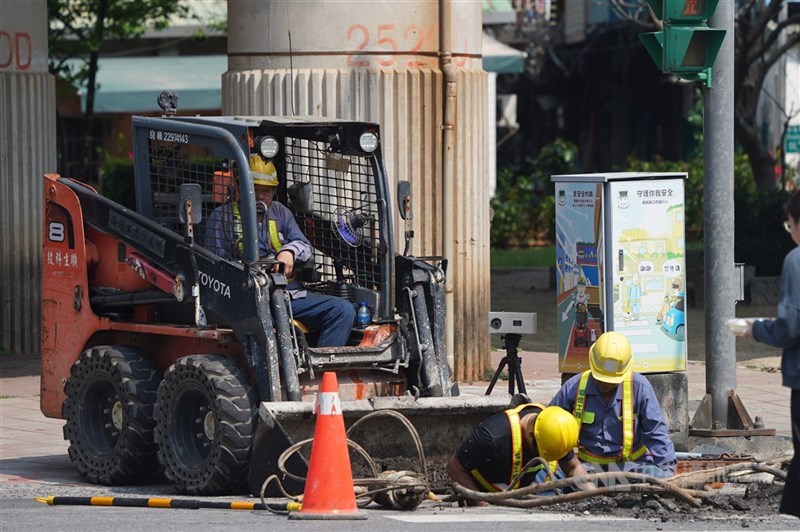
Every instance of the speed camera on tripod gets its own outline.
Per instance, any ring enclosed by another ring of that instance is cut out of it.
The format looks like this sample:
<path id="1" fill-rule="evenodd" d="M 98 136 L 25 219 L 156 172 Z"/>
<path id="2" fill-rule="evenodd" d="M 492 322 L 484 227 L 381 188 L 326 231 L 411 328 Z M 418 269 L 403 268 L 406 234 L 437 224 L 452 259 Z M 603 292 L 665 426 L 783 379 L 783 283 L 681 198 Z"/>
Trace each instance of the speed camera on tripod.
<path id="1" fill-rule="evenodd" d="M 537 329 L 537 313 L 508 312 L 489 312 L 489 332 L 493 334 L 535 334 Z"/>

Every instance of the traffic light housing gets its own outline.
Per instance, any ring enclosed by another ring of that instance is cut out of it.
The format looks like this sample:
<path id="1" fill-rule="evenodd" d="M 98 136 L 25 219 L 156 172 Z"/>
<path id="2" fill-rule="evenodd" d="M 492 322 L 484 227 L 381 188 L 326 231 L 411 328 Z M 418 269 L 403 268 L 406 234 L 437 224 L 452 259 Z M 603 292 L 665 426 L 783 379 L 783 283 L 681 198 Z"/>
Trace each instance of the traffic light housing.
<path id="1" fill-rule="evenodd" d="M 709 28 L 707 24 L 709 18 L 713 15 L 719 0 L 646 0 L 654 12 L 663 22 L 663 31 L 639 34 L 640 39 L 658 68 L 665 73 L 670 73 L 684 79 L 702 81 L 710 88 L 712 79 L 712 67 L 726 34 L 726 30 Z"/>

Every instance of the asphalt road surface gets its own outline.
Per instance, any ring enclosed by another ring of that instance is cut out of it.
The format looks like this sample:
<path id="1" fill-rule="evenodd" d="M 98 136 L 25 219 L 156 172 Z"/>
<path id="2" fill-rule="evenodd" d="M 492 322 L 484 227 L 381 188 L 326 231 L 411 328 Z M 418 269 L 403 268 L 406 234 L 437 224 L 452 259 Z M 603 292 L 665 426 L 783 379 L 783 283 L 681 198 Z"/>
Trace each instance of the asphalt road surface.
<path id="1" fill-rule="evenodd" d="M 297 521 L 262 511 L 220 510 L 188 510 L 104 507 L 48 506 L 35 502 L 30 498 L 21 499 L 3 494 L 0 503 L 3 530 L 49 530 L 72 531 L 115 530 L 151 532 L 155 530 L 185 531 L 210 530 L 268 530 L 329 531 L 424 530 L 432 532 L 471 532 L 506 531 L 519 527 L 526 530 L 597 531 L 684 530 L 738 530 L 750 528 L 757 530 L 798 530 L 798 519 L 770 516 L 755 519 L 748 516 L 722 516 L 680 521 L 665 520 L 661 518 L 642 518 L 599 516 L 588 513 L 573 513 L 491 507 L 471 508 L 464 509 L 427 502 L 413 513 L 373 509 L 361 510 L 364 520 L 329 521 Z"/>

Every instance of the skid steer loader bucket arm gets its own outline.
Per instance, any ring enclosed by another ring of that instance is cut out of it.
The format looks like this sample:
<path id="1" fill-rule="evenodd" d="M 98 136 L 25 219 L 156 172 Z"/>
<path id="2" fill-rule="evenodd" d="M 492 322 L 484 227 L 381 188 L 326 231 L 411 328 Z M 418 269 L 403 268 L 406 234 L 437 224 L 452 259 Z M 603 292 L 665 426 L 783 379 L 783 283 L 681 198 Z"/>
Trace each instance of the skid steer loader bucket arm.
<path id="1" fill-rule="evenodd" d="M 118 250 L 122 261 L 126 261 L 130 249 L 170 275 L 185 286 L 178 292 L 189 294 L 192 286 L 198 286 L 203 307 L 230 320 L 230 326 L 242 341 L 246 363 L 254 375 L 262 401 L 281 399 L 278 354 L 268 299 L 263 293 L 271 287 L 278 290 L 287 283 L 281 274 L 265 274 L 234 261 L 224 260 L 202 248 L 186 241 L 184 237 L 104 197 L 85 185 L 71 179 L 59 178 L 58 182 L 70 188 L 79 199 L 85 222 L 99 231 L 117 238 L 125 247 Z M 189 297 L 185 297 L 177 302 L 189 304 Z"/>

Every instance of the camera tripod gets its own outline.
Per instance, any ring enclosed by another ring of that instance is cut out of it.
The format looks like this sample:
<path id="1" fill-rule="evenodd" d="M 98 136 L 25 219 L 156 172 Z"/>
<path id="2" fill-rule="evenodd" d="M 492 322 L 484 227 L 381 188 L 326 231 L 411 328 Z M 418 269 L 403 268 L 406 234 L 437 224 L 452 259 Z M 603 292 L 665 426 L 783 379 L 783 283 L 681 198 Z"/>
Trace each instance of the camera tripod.
<path id="1" fill-rule="evenodd" d="M 500 337 L 504 343 L 504 347 L 506 354 L 501 360 L 488 388 L 485 395 L 490 395 L 504 367 L 508 366 L 508 393 L 513 396 L 515 393 L 515 381 L 520 393 L 527 394 L 521 370 L 521 360 L 518 354 L 518 348 L 521 338 L 520 334 L 509 333 Z"/>

